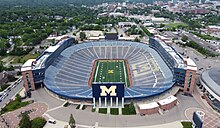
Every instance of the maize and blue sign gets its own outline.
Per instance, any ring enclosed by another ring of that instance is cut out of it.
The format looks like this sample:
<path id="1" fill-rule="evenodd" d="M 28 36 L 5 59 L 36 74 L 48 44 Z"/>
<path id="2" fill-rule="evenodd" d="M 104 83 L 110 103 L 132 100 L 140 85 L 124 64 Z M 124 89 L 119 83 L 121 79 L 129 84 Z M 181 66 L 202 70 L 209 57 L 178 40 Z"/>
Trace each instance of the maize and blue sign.
<path id="1" fill-rule="evenodd" d="M 118 97 L 120 99 L 124 97 L 124 83 L 93 83 L 92 86 L 93 98 L 97 99 L 100 98 L 108 98 L 106 99 L 114 98 Z"/>
<path id="2" fill-rule="evenodd" d="M 202 128 L 203 124 L 203 122 L 199 116 L 195 111 L 193 114 L 193 121 L 196 126 L 196 128 Z"/>

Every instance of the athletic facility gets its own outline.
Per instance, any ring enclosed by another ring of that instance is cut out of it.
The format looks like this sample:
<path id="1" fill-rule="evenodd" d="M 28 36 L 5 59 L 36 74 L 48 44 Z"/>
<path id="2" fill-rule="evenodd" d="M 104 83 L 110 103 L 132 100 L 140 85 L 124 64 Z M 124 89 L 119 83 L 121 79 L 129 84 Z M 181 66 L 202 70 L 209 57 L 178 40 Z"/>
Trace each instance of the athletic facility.
<path id="1" fill-rule="evenodd" d="M 126 70 L 130 67 L 126 66 L 127 65 L 125 60 L 99 60 L 95 61 L 95 66 L 94 69 L 95 67 L 95 72 L 93 72 L 93 79 L 92 81 L 96 83 L 97 82 L 102 82 L 100 83 L 107 82 L 123 82 L 125 85 L 125 87 L 129 87 L 130 85 L 130 79 L 128 74 L 130 74 L 129 70 Z"/>
<path id="2" fill-rule="evenodd" d="M 124 99 L 132 99 L 145 98 L 160 94 L 167 90 L 171 88 L 175 82 L 173 80 L 173 74 L 171 70 L 164 61 L 158 53 L 152 48 L 145 44 L 141 43 L 125 41 L 99 41 L 95 42 L 87 42 L 69 46 L 60 52 L 49 65 L 48 63 L 45 72 L 45 77 L 43 82 L 47 89 L 60 96 L 60 97 L 74 99 L 90 100 L 93 98 L 91 85 L 94 83 L 112 83 L 123 82 L 125 87 L 124 94 Z"/>

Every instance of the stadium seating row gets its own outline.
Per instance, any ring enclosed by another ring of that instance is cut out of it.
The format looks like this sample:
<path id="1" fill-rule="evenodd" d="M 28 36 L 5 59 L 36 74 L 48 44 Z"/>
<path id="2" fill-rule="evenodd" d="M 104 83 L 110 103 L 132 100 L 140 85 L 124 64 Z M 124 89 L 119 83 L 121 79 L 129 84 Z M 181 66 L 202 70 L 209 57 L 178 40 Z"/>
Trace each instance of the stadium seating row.
<path id="1" fill-rule="evenodd" d="M 171 78 L 173 77 L 171 72 L 167 66 L 158 53 L 145 44 L 133 42 L 119 41 L 104 41 L 102 42 L 96 42 L 84 43 L 72 46 L 63 51 L 58 58 L 56 58 L 46 71 L 45 74 L 45 79 L 44 83 L 48 89 L 56 93 L 65 97 L 74 98 L 92 98 L 91 92 L 91 88 L 89 88 L 88 83 L 94 60 L 99 59 L 127 59 L 130 66 L 130 68 L 132 79 L 132 88 L 126 88 L 125 93 L 125 98 L 140 98 L 158 94 L 172 87 L 173 83 Z"/>

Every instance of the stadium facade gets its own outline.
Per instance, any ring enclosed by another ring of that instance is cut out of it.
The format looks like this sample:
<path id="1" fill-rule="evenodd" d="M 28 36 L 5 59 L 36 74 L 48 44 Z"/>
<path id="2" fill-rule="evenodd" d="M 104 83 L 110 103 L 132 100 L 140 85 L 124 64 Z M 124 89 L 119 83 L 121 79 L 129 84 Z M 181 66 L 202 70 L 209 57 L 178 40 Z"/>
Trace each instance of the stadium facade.
<path id="1" fill-rule="evenodd" d="M 92 90 L 88 83 L 93 66 L 93 62 L 98 59 L 127 59 L 130 67 L 132 78 L 132 87 L 126 87 L 124 93 L 125 99 L 134 99 L 145 98 L 160 94 L 170 89 L 175 84 L 176 84 L 182 87 L 185 93 L 192 94 L 195 83 L 196 70 L 197 70 L 195 63 L 191 59 L 187 58 L 185 59 L 180 55 L 170 46 L 164 43 L 163 41 L 156 37 L 150 37 L 150 46 L 143 43 L 124 41 L 106 41 L 88 42 L 77 44 L 75 44 L 75 38 L 66 38 L 59 41 L 47 49 L 36 59 L 30 59 L 22 66 L 21 70 L 24 82 L 24 86 L 27 93 L 31 91 L 35 90 L 39 87 L 45 86 L 50 91 L 63 98 L 86 100 L 92 100 Z"/>
<path id="2" fill-rule="evenodd" d="M 173 47 L 166 44 L 163 40 L 158 37 L 155 36 L 150 38 L 150 47 L 151 47 L 157 51 L 166 63 L 172 72 L 174 77 L 173 79 L 176 83 L 178 85 L 182 87 L 183 87 L 184 93 L 187 93 L 192 94 L 195 86 L 196 80 L 196 75 L 197 67 L 193 60 L 189 58 L 183 58 Z"/>

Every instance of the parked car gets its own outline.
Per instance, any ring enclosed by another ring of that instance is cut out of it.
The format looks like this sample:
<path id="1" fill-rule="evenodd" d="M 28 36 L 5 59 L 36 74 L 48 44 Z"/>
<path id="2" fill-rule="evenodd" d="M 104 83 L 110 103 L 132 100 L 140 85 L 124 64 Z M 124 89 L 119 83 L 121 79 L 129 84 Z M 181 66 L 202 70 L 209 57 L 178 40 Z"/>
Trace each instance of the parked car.
<path id="1" fill-rule="evenodd" d="M 49 119 L 48 122 L 52 124 L 56 124 L 56 121 L 52 119 Z"/>
<path id="2" fill-rule="evenodd" d="M 6 92 L 1 96 L 1 98 L 2 100 L 6 98 L 9 94 Z"/>

